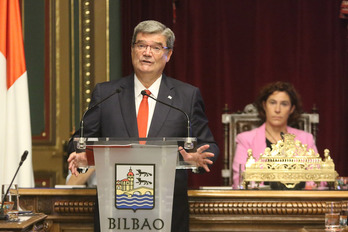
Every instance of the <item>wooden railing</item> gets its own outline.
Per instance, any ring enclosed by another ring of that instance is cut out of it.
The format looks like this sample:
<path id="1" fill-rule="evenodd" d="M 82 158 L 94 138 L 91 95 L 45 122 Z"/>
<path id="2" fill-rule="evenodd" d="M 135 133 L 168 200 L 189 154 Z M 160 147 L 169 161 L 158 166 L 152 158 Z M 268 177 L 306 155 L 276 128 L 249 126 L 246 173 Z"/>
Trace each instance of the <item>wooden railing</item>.
<path id="1" fill-rule="evenodd" d="M 348 200 L 348 191 L 279 191 L 271 190 L 267 191 L 263 190 L 225 190 L 214 189 L 210 190 L 188 190 L 190 209 L 190 231 L 293 231 L 324 231 L 325 201 L 341 201 Z M 46 221 L 52 224 L 51 229 L 52 232 L 67 230 L 72 231 L 93 231 L 93 222 L 94 206 L 96 199 L 96 189 L 19 189 L 20 199 L 20 206 L 25 209 L 46 214 L 47 216 Z"/>

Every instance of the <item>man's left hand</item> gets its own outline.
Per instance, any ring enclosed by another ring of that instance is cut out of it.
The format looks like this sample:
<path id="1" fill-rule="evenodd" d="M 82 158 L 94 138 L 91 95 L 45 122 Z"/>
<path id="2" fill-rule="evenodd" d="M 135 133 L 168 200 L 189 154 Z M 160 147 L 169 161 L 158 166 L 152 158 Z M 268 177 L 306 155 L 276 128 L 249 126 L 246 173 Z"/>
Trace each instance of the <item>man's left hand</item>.
<path id="1" fill-rule="evenodd" d="M 183 157 L 185 162 L 187 162 L 194 165 L 198 167 L 202 167 L 204 168 L 206 172 L 210 172 L 209 165 L 213 164 L 213 161 L 212 161 L 208 158 L 213 157 L 214 157 L 214 154 L 210 152 L 203 152 L 209 148 L 209 145 L 207 144 L 200 147 L 199 147 L 195 153 L 189 153 L 184 150 L 180 145 L 179 150 L 180 153 Z"/>

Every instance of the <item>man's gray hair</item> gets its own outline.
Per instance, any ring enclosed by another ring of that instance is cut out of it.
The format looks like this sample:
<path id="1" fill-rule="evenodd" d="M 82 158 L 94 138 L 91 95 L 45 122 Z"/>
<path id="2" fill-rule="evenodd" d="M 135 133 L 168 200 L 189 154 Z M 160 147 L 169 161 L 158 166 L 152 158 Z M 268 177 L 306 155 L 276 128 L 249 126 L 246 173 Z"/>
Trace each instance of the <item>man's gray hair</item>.
<path id="1" fill-rule="evenodd" d="M 132 40 L 132 46 L 135 44 L 137 35 L 139 33 L 151 34 L 155 34 L 159 33 L 165 36 L 166 38 L 166 45 L 169 49 L 173 49 L 174 46 L 175 36 L 172 30 L 161 23 L 157 21 L 153 20 L 146 20 L 148 21 L 143 21 L 138 24 L 134 29 Z"/>

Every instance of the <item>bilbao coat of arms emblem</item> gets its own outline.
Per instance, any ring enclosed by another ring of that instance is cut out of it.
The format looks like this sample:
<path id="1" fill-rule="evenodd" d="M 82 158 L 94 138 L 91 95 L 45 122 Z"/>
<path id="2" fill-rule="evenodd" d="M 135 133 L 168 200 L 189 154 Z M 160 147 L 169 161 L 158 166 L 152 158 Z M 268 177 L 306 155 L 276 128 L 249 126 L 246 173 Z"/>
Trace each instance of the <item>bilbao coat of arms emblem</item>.
<path id="1" fill-rule="evenodd" d="M 115 205 L 117 209 L 130 209 L 134 211 L 141 209 L 146 210 L 150 210 L 154 208 L 155 202 L 155 164 L 146 164 L 142 165 L 138 164 L 115 164 L 115 201 Z"/>

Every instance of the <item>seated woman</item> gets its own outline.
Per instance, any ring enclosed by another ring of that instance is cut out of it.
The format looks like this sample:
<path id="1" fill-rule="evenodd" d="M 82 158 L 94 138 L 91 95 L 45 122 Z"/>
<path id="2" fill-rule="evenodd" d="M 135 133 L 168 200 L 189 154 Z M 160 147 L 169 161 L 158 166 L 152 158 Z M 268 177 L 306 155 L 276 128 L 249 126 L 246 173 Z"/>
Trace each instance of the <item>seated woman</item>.
<path id="1" fill-rule="evenodd" d="M 300 97 L 294 88 L 290 83 L 282 82 L 276 82 L 267 85 L 262 89 L 255 103 L 260 118 L 263 124 L 258 128 L 238 134 L 236 138 L 236 150 L 233 162 L 233 187 L 238 189 L 240 176 L 239 177 L 240 167 L 242 172 L 245 168 L 245 164 L 247 159 L 247 150 L 252 149 L 254 158 L 258 160 L 261 153 L 264 153 L 266 147 L 271 147 L 271 145 L 282 139 L 281 134 L 284 133 L 290 133 L 296 135 L 295 139 L 300 141 L 303 144 L 307 144 L 308 148 L 312 148 L 317 154 L 317 149 L 312 134 L 306 132 L 289 126 L 290 125 L 296 125 L 302 111 L 302 106 Z"/>

